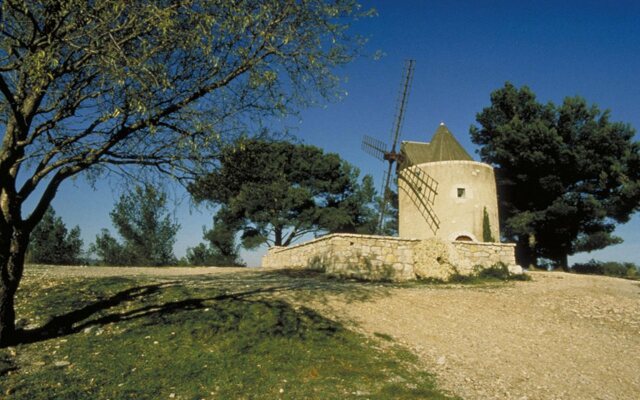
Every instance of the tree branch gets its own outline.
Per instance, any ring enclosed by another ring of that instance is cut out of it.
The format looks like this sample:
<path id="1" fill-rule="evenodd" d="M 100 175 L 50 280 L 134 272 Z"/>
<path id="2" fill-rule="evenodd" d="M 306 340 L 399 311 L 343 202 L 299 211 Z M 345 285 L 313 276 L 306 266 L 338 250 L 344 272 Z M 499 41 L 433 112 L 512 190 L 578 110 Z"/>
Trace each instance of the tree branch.
<path id="1" fill-rule="evenodd" d="M 24 128 L 24 121 L 20 112 L 20 109 L 14 96 L 6 82 L 3 76 L 0 73 L 0 91 L 7 100 L 10 106 L 14 116 L 15 120 Z"/>

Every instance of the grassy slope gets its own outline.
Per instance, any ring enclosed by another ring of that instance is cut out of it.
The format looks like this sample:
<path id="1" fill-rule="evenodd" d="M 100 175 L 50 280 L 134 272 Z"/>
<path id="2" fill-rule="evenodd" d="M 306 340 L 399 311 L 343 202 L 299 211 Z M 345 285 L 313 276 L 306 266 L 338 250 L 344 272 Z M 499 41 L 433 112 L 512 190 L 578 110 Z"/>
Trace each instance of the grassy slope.
<path id="1" fill-rule="evenodd" d="M 173 398 L 180 399 L 218 398 L 223 399 L 332 399 L 355 398 L 386 399 L 436 399 L 445 398 L 434 386 L 431 376 L 417 369 L 412 355 L 398 349 L 382 349 L 378 342 L 358 335 L 304 307 L 294 306 L 282 299 L 292 297 L 304 301 L 304 296 L 317 296 L 330 291 L 355 299 L 361 299 L 372 294 L 366 285 L 328 281 L 305 276 L 301 277 L 269 274 L 254 274 L 249 280 L 230 277 L 186 278 L 170 281 L 145 278 L 70 278 L 41 281 L 37 272 L 26 276 L 17 298 L 18 314 L 27 326 L 19 345 L 0 352 L 0 398 L 6 396 L 12 399 L 120 399 L 124 398 L 151 399 Z"/>

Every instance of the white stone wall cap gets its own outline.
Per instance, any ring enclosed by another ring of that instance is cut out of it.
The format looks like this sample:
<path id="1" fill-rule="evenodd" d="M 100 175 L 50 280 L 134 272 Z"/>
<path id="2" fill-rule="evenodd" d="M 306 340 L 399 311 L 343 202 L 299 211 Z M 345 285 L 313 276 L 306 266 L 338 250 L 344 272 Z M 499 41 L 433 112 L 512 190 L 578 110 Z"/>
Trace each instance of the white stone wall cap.
<path id="1" fill-rule="evenodd" d="M 425 239 L 413 238 L 405 238 L 390 236 L 371 235 L 343 233 L 335 233 L 333 234 L 329 234 L 304 242 L 289 246 L 273 246 L 267 250 L 273 253 L 279 253 L 286 250 L 290 250 L 312 245 L 325 241 L 336 238 L 366 239 L 370 240 L 404 242 L 418 242 Z M 515 243 L 480 242 L 450 241 L 455 244 L 479 246 L 491 246 L 516 247 Z"/>
<path id="2" fill-rule="evenodd" d="M 453 241 L 451 242 L 455 245 L 459 245 L 480 246 L 489 246 L 510 247 L 514 247 L 517 245 L 514 243 L 509 243 L 487 242 L 480 242 L 458 241 Z"/>
<path id="3" fill-rule="evenodd" d="M 453 165 L 460 164 L 469 165 L 473 165 L 486 168 L 493 170 L 493 166 L 479 161 L 465 160 L 448 160 L 444 161 L 437 161 L 429 162 L 425 163 L 415 164 L 408 168 L 417 166 L 446 165 Z"/>
<path id="4" fill-rule="evenodd" d="M 288 246 L 272 246 L 267 250 L 271 252 L 278 253 L 285 250 L 289 250 L 311 245 L 324 241 L 336 238 L 342 238 L 363 239 L 383 241 L 413 242 L 422 240 L 423 239 L 409 238 L 403 238 L 390 236 L 372 235 L 341 233 L 332 233 L 334 234 L 329 234 L 304 242 Z"/>

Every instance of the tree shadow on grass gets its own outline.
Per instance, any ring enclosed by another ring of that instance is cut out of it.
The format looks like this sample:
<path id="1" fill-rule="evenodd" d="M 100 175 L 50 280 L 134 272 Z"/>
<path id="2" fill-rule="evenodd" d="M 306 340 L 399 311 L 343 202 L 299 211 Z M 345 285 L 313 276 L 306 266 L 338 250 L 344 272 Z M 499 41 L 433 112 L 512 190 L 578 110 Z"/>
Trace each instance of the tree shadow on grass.
<path id="1" fill-rule="evenodd" d="M 291 269 L 279 269 L 263 271 L 241 277 L 234 281 L 225 280 L 229 276 L 213 276 L 209 275 L 203 276 L 201 282 L 210 284 L 223 283 L 232 286 L 236 284 L 247 287 L 282 284 L 286 282 L 288 286 L 287 292 L 299 300 L 317 301 L 322 302 L 326 301 L 329 296 L 338 297 L 345 303 L 362 302 L 389 295 L 391 289 L 402 286 L 393 282 L 365 281 L 354 279 L 347 279 L 328 276 L 324 272 L 306 269 L 293 268 Z"/>
<path id="2" fill-rule="evenodd" d="M 166 319 L 170 316 L 182 312 L 210 308 L 214 312 L 225 313 L 232 309 L 232 316 L 226 315 L 221 319 L 235 320 L 239 312 L 250 306 L 257 306 L 275 315 L 276 325 L 293 335 L 301 321 L 291 323 L 297 318 L 315 322 L 317 326 L 329 326 L 324 318 L 311 309 L 304 307 L 293 308 L 288 302 L 272 298 L 275 293 L 289 294 L 298 300 L 312 300 L 321 301 L 328 295 L 338 295 L 349 301 L 363 301 L 371 297 L 380 287 L 354 282 L 330 280 L 313 273 L 287 270 L 264 272 L 238 277 L 230 277 L 226 275 L 212 276 L 203 276 L 198 279 L 175 280 L 127 288 L 101 300 L 94 301 L 70 312 L 55 316 L 42 326 L 34 329 L 18 329 L 14 345 L 34 343 L 77 333 L 91 327 L 147 318 L 153 323 Z M 180 288 L 186 285 L 192 286 L 198 289 L 187 293 L 186 298 L 163 302 L 154 302 L 127 310 L 118 307 L 130 302 L 143 303 L 156 296 L 164 295 L 173 288 Z M 193 291 L 203 292 L 219 293 L 213 296 L 201 296 L 193 295 Z M 329 327 L 326 332 L 334 332 L 336 327 Z M 291 310 L 298 315 L 292 319 Z M 234 306 L 234 302 L 243 302 Z"/>
<path id="3" fill-rule="evenodd" d="M 95 318 L 93 317 L 127 302 L 138 300 L 143 300 L 155 294 L 159 294 L 164 290 L 178 285 L 178 282 L 167 282 L 163 283 L 132 287 L 118 292 L 111 296 L 91 303 L 83 307 L 52 318 L 43 326 L 33 329 L 18 329 L 16 340 L 13 344 L 27 344 L 77 333 L 89 327 L 110 324 L 149 316 L 155 314 L 162 314 L 206 308 L 208 302 L 212 302 L 233 299 L 237 299 L 265 292 L 272 292 L 280 289 L 274 287 L 250 290 L 231 294 L 224 294 L 207 298 L 189 298 L 181 300 L 143 306 L 132 310 L 120 312 L 114 312 Z"/>

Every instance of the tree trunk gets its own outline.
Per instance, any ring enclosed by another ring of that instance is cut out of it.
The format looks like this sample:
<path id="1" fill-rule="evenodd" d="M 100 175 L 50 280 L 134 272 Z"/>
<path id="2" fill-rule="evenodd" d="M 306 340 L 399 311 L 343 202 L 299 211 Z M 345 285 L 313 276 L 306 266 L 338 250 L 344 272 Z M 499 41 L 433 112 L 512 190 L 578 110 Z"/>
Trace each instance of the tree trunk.
<path id="1" fill-rule="evenodd" d="M 558 266 L 564 271 L 569 271 L 568 262 L 568 254 L 566 253 L 559 255 L 559 257 L 555 260 Z"/>
<path id="2" fill-rule="evenodd" d="M 275 227 L 274 230 L 274 245 L 277 246 L 282 246 L 282 233 L 283 235 L 282 228 L 280 227 Z"/>
<path id="3" fill-rule="evenodd" d="M 532 266 L 536 267 L 536 259 L 534 251 L 531 246 L 530 239 L 528 235 L 524 235 L 519 237 L 516 245 L 515 253 L 516 259 L 517 264 L 525 268 L 529 268 Z"/>
<path id="4" fill-rule="evenodd" d="M 0 285 L 0 348 L 1 348 L 11 345 L 14 340 L 16 335 L 15 328 L 15 318 L 14 297 L 17 287 L 9 283 L 5 283 L 4 279 Z"/>
<path id="5" fill-rule="evenodd" d="M 0 234 L 0 266 L 2 273 L 0 279 L 0 348 L 11 345 L 17 339 L 15 325 L 15 311 L 14 298 L 21 279 L 24 267 L 24 260 L 28 242 L 28 236 L 17 230 L 3 230 Z"/>

